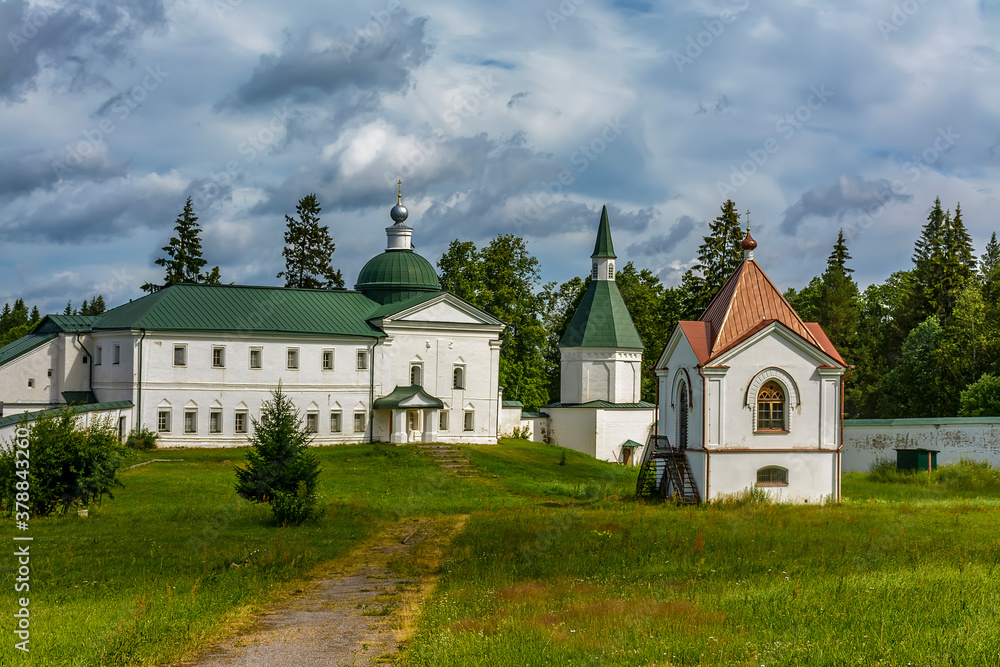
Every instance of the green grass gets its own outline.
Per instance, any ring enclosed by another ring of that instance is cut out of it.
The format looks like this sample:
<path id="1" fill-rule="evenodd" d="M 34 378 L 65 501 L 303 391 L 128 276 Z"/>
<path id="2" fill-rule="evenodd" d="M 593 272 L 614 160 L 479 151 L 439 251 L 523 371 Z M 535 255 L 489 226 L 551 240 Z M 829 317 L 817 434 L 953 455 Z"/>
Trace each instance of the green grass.
<path id="1" fill-rule="evenodd" d="M 299 587 L 318 565 L 339 557 L 378 528 L 408 516 L 472 515 L 445 553 L 439 585 L 425 605 L 414 638 L 399 660 L 402 665 L 574 665 L 763 664 L 1000 665 L 1000 511 L 998 471 L 969 463 L 899 478 L 890 471 L 845 474 L 840 506 L 720 505 L 678 508 L 669 503 L 640 503 L 632 498 L 637 470 L 600 462 L 561 448 L 515 441 L 495 447 L 461 447 L 482 475 L 466 479 L 445 473 L 414 447 L 363 445 L 316 449 L 323 466 L 319 490 L 326 512 L 316 524 L 284 529 L 271 524 L 268 509 L 237 500 L 232 465 L 243 460 L 244 450 L 163 450 L 141 453 L 138 460 L 182 457 L 184 462 L 152 463 L 124 473 L 125 486 L 84 519 L 74 515 L 32 521 L 31 656 L 14 651 L 11 635 L 0 646 L 0 665 L 163 665 L 206 643 L 281 593 Z M 0 560 L 4 590 L 13 590 L 13 556 Z"/>

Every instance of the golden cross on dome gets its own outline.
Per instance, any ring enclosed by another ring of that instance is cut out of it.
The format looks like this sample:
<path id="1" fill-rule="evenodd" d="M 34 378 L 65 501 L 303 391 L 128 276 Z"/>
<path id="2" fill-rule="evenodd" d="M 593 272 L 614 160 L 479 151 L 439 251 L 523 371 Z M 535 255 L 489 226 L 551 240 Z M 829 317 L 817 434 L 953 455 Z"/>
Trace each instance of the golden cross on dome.
<path id="1" fill-rule="evenodd" d="M 749 208 L 746 212 L 747 228 L 747 232 L 749 235 L 750 231 L 750 213 Z"/>
<path id="2" fill-rule="evenodd" d="M 398 199 L 397 203 L 401 205 L 401 178 L 398 182 L 399 191 L 398 192 Z"/>

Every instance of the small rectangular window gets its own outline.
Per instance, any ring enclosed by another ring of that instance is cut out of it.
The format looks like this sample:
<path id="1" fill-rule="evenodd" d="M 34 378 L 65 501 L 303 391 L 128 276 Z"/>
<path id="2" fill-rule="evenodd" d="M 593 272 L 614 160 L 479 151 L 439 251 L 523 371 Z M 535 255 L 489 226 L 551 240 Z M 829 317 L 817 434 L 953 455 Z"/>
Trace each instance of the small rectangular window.
<path id="1" fill-rule="evenodd" d="M 170 410 L 160 410 L 158 413 L 157 422 L 158 432 L 170 432 Z"/>
<path id="2" fill-rule="evenodd" d="M 250 369 L 262 369 L 262 348 L 258 347 L 251 347 L 249 354 L 249 365 Z"/>
<path id="3" fill-rule="evenodd" d="M 186 353 L 187 345 L 174 345 L 174 366 L 178 366 L 181 367 L 186 366 Z"/>
<path id="4" fill-rule="evenodd" d="M 113 347 L 113 365 L 119 365 L 121 358 L 121 348 L 119 344 L 115 344 Z M 178 365 L 184 365 L 182 363 Z"/>
<path id="5" fill-rule="evenodd" d="M 47 377 L 51 378 L 53 374 L 53 370 L 52 369 L 48 369 L 47 373 Z"/>
<path id="6" fill-rule="evenodd" d="M 306 431 L 310 433 L 318 433 L 318 420 L 319 416 L 318 413 L 313 412 L 311 413 L 307 413 L 306 418 Z"/>
<path id="7" fill-rule="evenodd" d="M 239 434 L 243 433 L 247 433 L 247 411 L 235 411 L 234 428 L 234 432 Z"/>
<path id="8" fill-rule="evenodd" d="M 97 345 L 94 356 L 95 362 L 94 360 L 95 365 L 101 365 L 103 356 L 102 351 L 102 347 Z"/>
<path id="9" fill-rule="evenodd" d="M 439 431 L 447 431 L 449 423 L 448 415 L 448 411 L 442 410 L 439 415 Z"/>
<path id="10" fill-rule="evenodd" d="M 465 370 L 464 366 L 455 365 L 453 372 L 453 389 L 465 389 Z"/>
<path id="11" fill-rule="evenodd" d="M 474 411 L 470 410 L 466 410 L 464 414 L 464 431 L 474 431 Z"/>
<path id="12" fill-rule="evenodd" d="M 27 382 L 28 386 L 28 388 L 34 388 L 35 384 L 35 379 L 33 378 L 29 378 Z"/>
<path id="13" fill-rule="evenodd" d="M 330 426 L 331 433 L 338 433 L 342 432 L 342 414 L 339 410 L 331 413 L 331 417 Z"/>
<path id="14" fill-rule="evenodd" d="M 368 370 L 368 354 L 367 350 L 357 350 L 357 370 Z"/>
<path id="15" fill-rule="evenodd" d="M 324 350 L 322 358 L 322 366 L 323 370 L 334 370 L 334 350 Z"/>
<path id="16" fill-rule="evenodd" d="M 286 355 L 286 368 L 289 370 L 297 370 L 299 366 L 298 356 L 299 352 L 299 348 L 287 348 Z"/>
<path id="17" fill-rule="evenodd" d="M 184 432 L 190 434 L 197 433 L 197 411 L 193 410 L 186 410 L 184 413 Z"/>
<path id="18" fill-rule="evenodd" d="M 222 421 L 223 415 L 221 410 L 212 410 L 210 414 L 210 433 L 222 433 Z"/>
<path id="19" fill-rule="evenodd" d="M 362 411 L 360 412 L 354 412 L 354 429 L 355 433 L 361 433 L 365 432 L 366 428 L 366 413 Z"/>
<path id="20" fill-rule="evenodd" d="M 212 364 L 213 368 L 224 368 L 225 366 L 224 347 L 220 346 L 214 346 L 212 350 Z"/>
<path id="21" fill-rule="evenodd" d="M 788 483 L 788 470 L 777 466 L 768 466 L 757 470 L 757 486 L 786 486 Z"/>

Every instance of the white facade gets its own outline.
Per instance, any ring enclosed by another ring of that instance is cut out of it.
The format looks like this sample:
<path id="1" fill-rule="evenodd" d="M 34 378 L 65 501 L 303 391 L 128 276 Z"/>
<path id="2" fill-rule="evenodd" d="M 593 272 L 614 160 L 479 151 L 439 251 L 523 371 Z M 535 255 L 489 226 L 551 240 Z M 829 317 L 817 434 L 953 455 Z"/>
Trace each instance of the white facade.
<path id="1" fill-rule="evenodd" d="M 561 348 L 561 403 L 584 403 L 596 400 L 602 400 L 618 403 L 636 403 L 640 401 L 642 351 L 622 350 L 611 348 Z"/>

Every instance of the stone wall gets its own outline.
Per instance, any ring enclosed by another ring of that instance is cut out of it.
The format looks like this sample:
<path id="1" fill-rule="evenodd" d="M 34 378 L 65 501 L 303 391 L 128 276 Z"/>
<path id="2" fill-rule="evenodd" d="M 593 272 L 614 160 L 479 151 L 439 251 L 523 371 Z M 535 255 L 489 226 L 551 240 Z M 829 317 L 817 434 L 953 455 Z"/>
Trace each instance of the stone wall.
<path id="1" fill-rule="evenodd" d="M 979 418 L 909 419 L 883 420 L 844 420 L 844 444 L 842 466 L 843 472 L 866 471 L 873 462 L 880 458 L 896 459 L 895 449 L 923 449 L 938 450 L 937 461 L 939 466 L 957 462 L 963 458 L 989 462 L 992 466 L 1000 467 L 1000 418 L 996 417 Z"/>

